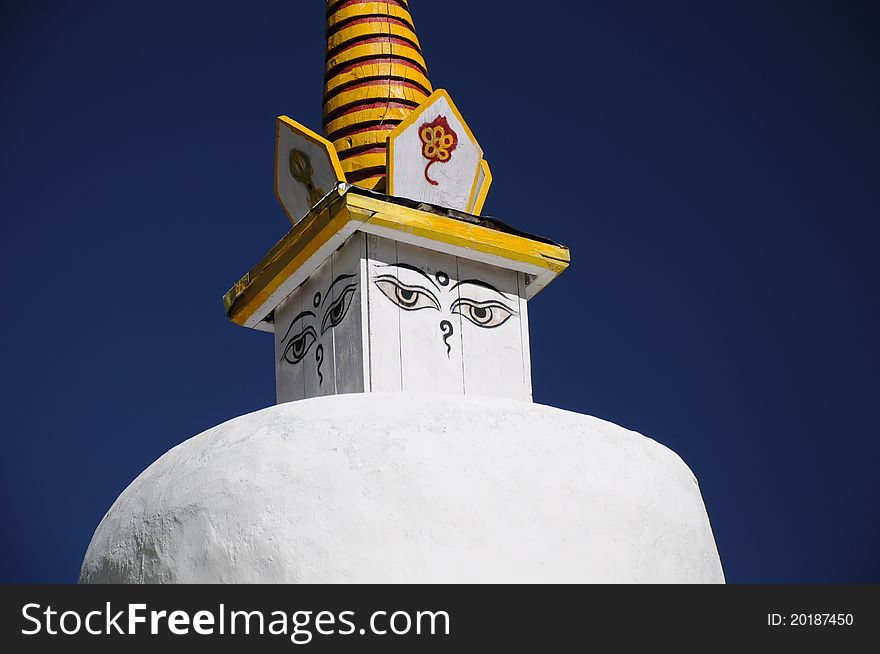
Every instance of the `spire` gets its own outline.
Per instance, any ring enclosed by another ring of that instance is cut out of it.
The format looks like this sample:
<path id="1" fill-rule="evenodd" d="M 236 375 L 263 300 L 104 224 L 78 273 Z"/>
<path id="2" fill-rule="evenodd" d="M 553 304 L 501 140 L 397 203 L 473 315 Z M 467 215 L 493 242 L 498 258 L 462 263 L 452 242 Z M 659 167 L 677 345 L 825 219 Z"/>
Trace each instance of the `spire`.
<path id="1" fill-rule="evenodd" d="M 432 88 L 406 0 L 328 0 L 327 9 L 325 87 L 323 101 L 323 131 L 326 138 L 333 143 L 348 182 L 367 188 L 384 189 L 386 172 L 386 139 L 392 130 L 431 94 Z"/>
<path id="2" fill-rule="evenodd" d="M 283 402 L 332 394 L 413 391 L 500 396 L 531 400 L 527 302 L 569 265 L 568 250 L 545 239 L 530 236 L 489 217 L 478 219 L 493 178 L 481 147 L 446 89 L 432 90 L 406 0 L 328 0 L 323 136 L 286 116 L 276 118 L 275 190 L 294 226 L 223 298 L 228 317 L 237 324 L 274 333 L 277 400 Z"/>

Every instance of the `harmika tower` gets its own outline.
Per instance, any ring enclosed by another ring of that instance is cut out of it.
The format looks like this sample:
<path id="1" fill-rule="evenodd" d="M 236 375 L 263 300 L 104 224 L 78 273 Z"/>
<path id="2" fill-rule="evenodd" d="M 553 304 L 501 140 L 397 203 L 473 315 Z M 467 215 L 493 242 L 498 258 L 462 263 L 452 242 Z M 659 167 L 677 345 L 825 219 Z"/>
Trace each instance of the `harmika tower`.
<path id="1" fill-rule="evenodd" d="M 126 489 L 99 525 L 82 566 L 82 582 L 268 581 L 285 582 L 393 581 L 494 581 L 715 582 L 724 580 L 708 520 L 694 476 L 674 453 L 651 440 L 601 420 L 532 404 L 527 302 L 569 265 L 569 250 L 545 238 L 527 235 L 481 213 L 492 179 L 483 151 L 448 92 L 433 88 L 406 0 L 329 0 L 322 136 L 284 115 L 276 119 L 275 192 L 292 225 L 290 231 L 223 297 L 227 314 L 234 323 L 274 334 L 277 405 L 217 426 L 167 452 Z"/>

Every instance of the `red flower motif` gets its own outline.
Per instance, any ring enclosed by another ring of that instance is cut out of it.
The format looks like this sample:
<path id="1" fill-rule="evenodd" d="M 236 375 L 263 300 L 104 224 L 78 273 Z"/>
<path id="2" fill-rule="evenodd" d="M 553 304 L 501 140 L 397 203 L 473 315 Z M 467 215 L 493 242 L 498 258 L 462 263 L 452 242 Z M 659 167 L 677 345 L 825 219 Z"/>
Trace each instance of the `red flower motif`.
<path id="1" fill-rule="evenodd" d="M 428 171 L 431 165 L 438 162 L 445 163 L 449 161 L 458 143 L 458 137 L 450 126 L 445 116 L 439 116 L 431 122 L 422 124 L 419 128 L 419 136 L 423 145 L 422 154 L 428 161 L 424 174 L 426 180 L 430 184 L 435 186 L 439 183 L 428 176 Z"/>

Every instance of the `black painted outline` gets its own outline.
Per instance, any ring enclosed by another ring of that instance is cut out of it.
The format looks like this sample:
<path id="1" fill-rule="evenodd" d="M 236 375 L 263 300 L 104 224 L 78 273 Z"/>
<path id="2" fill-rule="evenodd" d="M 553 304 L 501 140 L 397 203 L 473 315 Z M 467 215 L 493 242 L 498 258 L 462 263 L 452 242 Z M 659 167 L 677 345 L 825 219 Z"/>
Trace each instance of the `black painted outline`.
<path id="1" fill-rule="evenodd" d="M 450 291 L 454 290 L 460 286 L 468 284 L 479 286 L 493 291 L 501 296 L 506 298 L 505 294 L 491 284 L 487 282 L 481 280 L 475 279 L 466 279 L 457 282 L 449 289 Z"/>
<path id="2" fill-rule="evenodd" d="M 292 365 L 301 363 L 319 337 L 313 325 L 305 325 L 300 332 L 287 340 L 296 322 L 308 318 L 317 319 L 316 314 L 312 311 L 306 310 L 298 314 L 291 322 L 282 340 L 284 348 L 279 362 L 286 362 Z M 347 315 L 357 286 L 357 282 L 347 286 L 343 289 L 342 294 L 327 307 L 321 322 L 321 337 L 329 330 L 339 325 Z M 312 301 L 315 308 L 323 305 L 331 295 L 331 290 L 338 282 L 357 277 L 356 274 L 342 274 L 336 277 L 323 294 L 318 290 L 314 295 Z M 299 339 L 304 339 L 311 336 L 311 341 L 305 346 L 301 355 L 292 359 L 287 356 L 295 343 Z M 321 354 L 318 366 L 319 386 L 324 378 L 319 368 L 323 362 L 323 345 L 319 343 L 316 352 L 317 358 L 319 349 Z M 330 320 L 331 313 L 341 304 L 345 305 L 341 316 L 336 321 Z"/>
<path id="3" fill-rule="evenodd" d="M 353 278 L 357 276 L 357 274 L 339 274 L 333 281 L 328 288 L 324 298 L 321 304 L 323 305 L 331 295 L 331 291 L 336 284 L 342 281 Z"/>
<path id="4" fill-rule="evenodd" d="M 450 308 L 451 312 L 462 316 L 478 327 L 486 329 L 492 329 L 500 327 L 510 319 L 516 312 L 500 301 L 495 300 L 491 300 L 479 302 L 468 298 L 460 298 L 454 301 Z M 490 309 L 490 318 L 495 315 L 493 309 L 501 309 L 506 315 L 496 324 L 491 324 L 491 319 L 482 324 L 470 311 L 461 311 L 462 306 L 471 308 Z"/>
<path id="5" fill-rule="evenodd" d="M 399 280 L 395 275 L 387 274 L 374 278 L 373 282 L 382 293 L 386 297 L 398 307 L 406 311 L 418 311 L 424 309 L 432 309 L 440 311 L 441 307 L 439 300 L 430 289 L 420 286 L 407 284 Z M 432 305 L 417 306 L 418 296 L 416 302 L 409 306 L 399 296 L 399 292 L 403 290 L 408 291 L 426 298 L 432 302 Z M 392 291 L 386 290 L 381 284 L 389 284 L 393 287 Z"/>
<path id="6" fill-rule="evenodd" d="M 303 360 L 310 350 L 313 344 L 317 341 L 318 337 L 314 329 L 311 325 L 306 325 L 302 331 L 288 341 L 283 351 L 281 359 L 291 364 L 295 365 Z M 311 341 L 304 345 L 301 355 L 294 355 L 293 359 L 288 358 L 289 352 L 294 348 L 295 344 L 305 340 L 307 336 L 311 336 Z"/>
<path id="7" fill-rule="evenodd" d="M 383 267 L 394 267 L 412 271 L 422 276 L 434 286 L 439 291 L 439 287 L 429 275 L 423 270 L 414 265 L 405 263 L 395 263 L 393 264 L 384 264 Z"/>
<path id="8" fill-rule="evenodd" d="M 447 356 L 450 357 L 451 355 L 451 346 L 448 342 L 448 340 L 454 333 L 454 328 L 451 322 L 447 320 L 440 321 L 440 329 L 443 336 L 443 342 L 447 349 Z"/>
<path id="9" fill-rule="evenodd" d="M 355 291 L 357 288 L 357 284 L 350 284 L 343 289 L 339 297 L 330 304 L 326 311 L 322 320 L 321 331 L 322 336 L 329 328 L 334 328 L 342 322 L 347 314 L 351 306 Z M 342 312 L 340 316 L 334 320 L 332 317 L 333 312 L 340 306 L 342 307 Z"/>
<path id="10" fill-rule="evenodd" d="M 324 360 L 324 349 L 322 344 L 320 343 L 316 349 L 315 356 L 317 364 L 317 372 L 319 380 L 319 386 L 322 385 L 323 379 L 323 375 L 321 371 L 321 366 Z"/>
<path id="11" fill-rule="evenodd" d="M 282 343 L 285 342 L 294 324 L 299 320 L 310 316 L 315 317 L 314 312 L 310 311 L 303 311 L 294 318 L 289 325 L 284 337 L 282 339 Z"/>

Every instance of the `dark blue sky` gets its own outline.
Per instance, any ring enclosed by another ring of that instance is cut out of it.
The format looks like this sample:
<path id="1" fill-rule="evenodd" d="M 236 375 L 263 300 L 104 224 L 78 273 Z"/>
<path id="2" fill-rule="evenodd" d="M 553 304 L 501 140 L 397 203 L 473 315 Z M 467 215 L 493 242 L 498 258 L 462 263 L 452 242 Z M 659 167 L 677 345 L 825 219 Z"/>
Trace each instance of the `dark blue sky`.
<path id="1" fill-rule="evenodd" d="M 550 237 L 571 247 L 573 266 L 530 304 L 535 401 L 605 418 L 648 435 L 677 451 L 698 476 L 729 582 L 880 582 L 880 553 L 878 225 L 880 198 L 879 10 L 870 2 L 610 2 L 522 3 L 505 0 L 412 0 L 412 9 L 434 85 L 448 89 L 482 144 L 496 177 L 485 211 L 523 229 Z M 103 513 L 132 479 L 172 445 L 230 418 L 274 403 L 272 338 L 227 323 L 220 297 L 289 227 L 273 193 L 274 117 L 282 112 L 318 129 L 321 109 L 324 2 L 3 3 L 0 46 L 0 204 L 3 281 L 0 582 L 74 582 L 87 544 Z"/>

